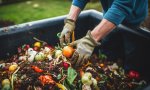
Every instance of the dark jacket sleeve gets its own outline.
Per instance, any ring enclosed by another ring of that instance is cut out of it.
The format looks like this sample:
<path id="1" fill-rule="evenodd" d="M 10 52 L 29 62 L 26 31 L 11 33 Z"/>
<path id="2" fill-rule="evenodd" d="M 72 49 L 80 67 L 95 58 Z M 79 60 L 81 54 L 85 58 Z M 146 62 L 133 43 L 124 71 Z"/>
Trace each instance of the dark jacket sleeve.
<path id="1" fill-rule="evenodd" d="M 121 23 L 127 16 L 131 14 L 136 2 L 136 0 L 114 0 L 113 5 L 112 3 L 111 9 L 110 7 L 106 13 L 105 12 L 104 18 L 117 25 Z"/>
<path id="2" fill-rule="evenodd" d="M 88 0 L 73 0 L 72 4 L 78 7 L 79 7 L 82 11 L 87 3 L 88 2 L 90 1 Z"/>

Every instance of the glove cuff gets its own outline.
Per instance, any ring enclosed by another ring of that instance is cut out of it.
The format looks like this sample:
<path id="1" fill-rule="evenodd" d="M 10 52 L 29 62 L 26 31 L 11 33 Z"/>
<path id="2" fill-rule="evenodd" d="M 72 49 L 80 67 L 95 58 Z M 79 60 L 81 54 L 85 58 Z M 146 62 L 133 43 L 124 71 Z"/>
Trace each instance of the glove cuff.
<path id="1" fill-rule="evenodd" d="M 74 26 L 75 26 L 75 21 L 71 19 L 66 18 L 64 21 L 65 24 L 68 23 Z"/>
<path id="2" fill-rule="evenodd" d="M 90 30 L 88 31 L 86 36 L 89 36 L 89 38 L 94 45 L 97 46 L 101 45 L 101 43 L 94 40 L 93 36 L 91 35 L 91 31 Z"/>

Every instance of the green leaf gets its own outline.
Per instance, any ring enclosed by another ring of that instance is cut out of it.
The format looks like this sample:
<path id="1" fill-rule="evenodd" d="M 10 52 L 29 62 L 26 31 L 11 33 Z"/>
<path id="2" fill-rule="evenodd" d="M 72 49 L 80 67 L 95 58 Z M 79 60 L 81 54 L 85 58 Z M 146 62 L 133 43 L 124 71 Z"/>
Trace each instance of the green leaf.
<path id="1" fill-rule="evenodd" d="M 67 81 L 68 81 L 71 86 L 73 82 L 77 76 L 77 72 L 72 68 L 70 67 L 68 68 L 67 77 Z"/>

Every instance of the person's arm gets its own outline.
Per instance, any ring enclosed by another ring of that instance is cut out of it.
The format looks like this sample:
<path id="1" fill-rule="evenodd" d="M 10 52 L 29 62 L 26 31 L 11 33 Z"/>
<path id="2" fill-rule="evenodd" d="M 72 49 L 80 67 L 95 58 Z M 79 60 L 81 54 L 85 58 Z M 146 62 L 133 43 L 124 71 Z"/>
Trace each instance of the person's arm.
<path id="1" fill-rule="evenodd" d="M 93 51 L 96 46 L 100 45 L 101 44 L 97 41 L 99 41 L 104 37 L 110 32 L 125 19 L 125 17 L 132 13 L 133 7 L 134 9 L 134 5 L 136 1 L 137 0 L 115 0 L 112 5 L 109 9 L 104 16 L 104 17 L 100 23 L 94 28 L 92 32 L 91 31 L 87 31 L 89 32 L 82 38 L 71 43 L 70 45 L 72 46 L 76 46 L 77 48 L 72 57 L 71 63 L 76 65 L 75 66 L 77 67 L 86 63 L 89 59 Z"/>
<path id="2" fill-rule="evenodd" d="M 67 19 L 72 19 L 70 20 L 76 21 L 78 17 L 79 13 L 80 15 L 81 9 L 79 7 L 72 5 L 70 9 L 70 11 L 67 17 Z"/>
<path id="3" fill-rule="evenodd" d="M 121 23 L 122 23 L 122 22 L 127 16 L 131 14 L 133 9 L 135 5 L 136 0 L 115 0 L 112 5 L 111 8 L 110 7 L 106 13 L 105 13 L 104 17 L 100 23 L 95 27 L 91 33 L 93 37 L 96 41 L 99 41 L 104 37 L 110 32 L 118 25 Z"/>
<path id="4" fill-rule="evenodd" d="M 73 32 L 75 28 L 75 23 L 81 11 L 82 9 L 83 11 L 83 7 L 84 8 L 86 4 L 89 0 L 73 0 L 72 5 L 70 9 L 70 11 L 67 17 L 64 21 L 64 25 L 63 29 L 59 38 L 60 42 L 60 44 L 62 47 L 64 43 L 70 43 L 70 37 Z"/>
<path id="5" fill-rule="evenodd" d="M 80 13 L 84 8 L 85 6 L 89 1 L 90 0 L 73 0 L 72 5 L 70 9 L 70 11 L 67 17 L 69 19 L 76 21 Z"/>
<path id="6" fill-rule="evenodd" d="M 93 30 L 91 33 L 91 34 L 97 43 L 99 41 L 104 37 L 116 27 L 116 25 L 106 19 L 103 19 Z"/>

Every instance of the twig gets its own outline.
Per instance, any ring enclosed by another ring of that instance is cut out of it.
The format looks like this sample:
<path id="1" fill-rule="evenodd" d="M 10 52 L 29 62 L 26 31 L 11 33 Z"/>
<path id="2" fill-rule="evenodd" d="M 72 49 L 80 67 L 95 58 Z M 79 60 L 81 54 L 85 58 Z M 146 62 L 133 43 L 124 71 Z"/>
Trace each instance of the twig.
<path id="1" fill-rule="evenodd" d="M 47 42 L 41 40 L 35 37 L 32 38 L 35 40 L 41 42 L 45 44 L 47 44 Z"/>
<path id="2" fill-rule="evenodd" d="M 19 66 L 12 75 L 11 78 L 11 84 L 12 90 L 14 90 L 14 86 L 13 83 L 14 79 L 14 75 L 17 73 L 20 68 Z"/>
<path id="3" fill-rule="evenodd" d="M 66 75 L 65 74 L 59 82 L 60 83 L 68 76 Z"/>

